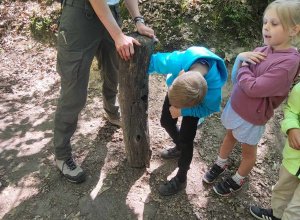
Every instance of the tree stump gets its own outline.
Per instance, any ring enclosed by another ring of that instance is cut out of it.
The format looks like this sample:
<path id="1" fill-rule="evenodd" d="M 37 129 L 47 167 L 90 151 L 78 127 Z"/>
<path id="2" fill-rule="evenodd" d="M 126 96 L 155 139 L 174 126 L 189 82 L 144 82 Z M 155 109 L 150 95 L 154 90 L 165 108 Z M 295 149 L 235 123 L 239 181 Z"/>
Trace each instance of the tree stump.
<path id="1" fill-rule="evenodd" d="M 122 126 L 127 159 L 131 167 L 149 167 L 151 155 L 148 120 L 148 77 L 147 73 L 154 46 L 154 40 L 145 36 L 142 36 L 137 33 L 130 33 L 129 36 L 133 37 L 141 43 L 141 46 L 134 46 L 134 54 L 128 62 L 120 59 L 119 64 L 119 99 L 122 118 Z"/>

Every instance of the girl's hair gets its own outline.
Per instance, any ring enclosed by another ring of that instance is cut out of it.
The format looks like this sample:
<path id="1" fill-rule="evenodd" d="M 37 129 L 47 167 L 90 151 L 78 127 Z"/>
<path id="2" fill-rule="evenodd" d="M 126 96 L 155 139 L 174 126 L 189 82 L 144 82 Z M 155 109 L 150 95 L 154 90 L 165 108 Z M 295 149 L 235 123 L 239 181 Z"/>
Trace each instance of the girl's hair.
<path id="1" fill-rule="evenodd" d="M 264 14 L 268 9 L 273 8 L 275 8 L 278 16 L 283 26 L 284 30 L 289 30 L 289 31 L 296 26 L 300 26 L 300 0 L 276 0 L 269 4 L 266 8 Z M 299 30 L 298 34 L 292 37 L 292 45 L 298 47 L 299 50 L 300 42 L 300 32 Z"/>
<path id="2" fill-rule="evenodd" d="M 169 89 L 168 93 L 168 97 L 170 101 L 175 107 L 180 108 L 190 108 L 199 105 L 203 100 L 207 92 L 207 85 L 206 81 L 202 75 L 199 72 L 195 71 L 189 71 L 177 77 L 172 84 Z"/>

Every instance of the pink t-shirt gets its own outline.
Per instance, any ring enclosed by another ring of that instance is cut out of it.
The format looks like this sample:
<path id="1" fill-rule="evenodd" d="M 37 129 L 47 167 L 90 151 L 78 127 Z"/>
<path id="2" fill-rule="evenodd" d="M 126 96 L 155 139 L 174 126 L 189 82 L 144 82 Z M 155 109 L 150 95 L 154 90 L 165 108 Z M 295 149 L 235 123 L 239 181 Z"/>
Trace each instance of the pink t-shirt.
<path id="1" fill-rule="evenodd" d="M 245 120 L 255 125 L 265 125 L 270 118 L 274 115 L 274 111 L 284 100 L 288 95 L 290 87 L 299 70 L 300 54 L 296 49 L 292 48 L 284 50 L 273 51 L 271 46 L 257 48 L 253 51 L 266 53 L 267 55 L 266 60 L 256 65 L 250 63 L 249 67 L 242 67 L 238 70 L 238 74 L 232 90 L 231 99 L 231 105 L 235 112 L 241 116 Z"/>

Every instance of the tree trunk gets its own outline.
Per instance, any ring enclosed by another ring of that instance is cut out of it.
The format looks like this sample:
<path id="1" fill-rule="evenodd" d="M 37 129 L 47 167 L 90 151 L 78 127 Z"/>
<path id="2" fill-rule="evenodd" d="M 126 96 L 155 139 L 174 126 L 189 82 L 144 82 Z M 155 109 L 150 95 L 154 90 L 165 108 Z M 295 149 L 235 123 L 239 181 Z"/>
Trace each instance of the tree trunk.
<path id="1" fill-rule="evenodd" d="M 147 72 L 150 61 L 151 55 L 153 52 L 153 47 L 154 43 L 153 39 L 134 33 L 128 34 L 138 40 L 141 44 L 141 46 L 134 46 L 134 54 L 128 62 L 120 59 L 119 66 L 120 75 L 119 80 L 119 95 L 120 107 L 122 118 L 122 126 L 126 153 L 129 164 L 133 167 L 149 167 L 150 159 L 151 155 L 149 135 L 148 120 L 148 77 Z"/>

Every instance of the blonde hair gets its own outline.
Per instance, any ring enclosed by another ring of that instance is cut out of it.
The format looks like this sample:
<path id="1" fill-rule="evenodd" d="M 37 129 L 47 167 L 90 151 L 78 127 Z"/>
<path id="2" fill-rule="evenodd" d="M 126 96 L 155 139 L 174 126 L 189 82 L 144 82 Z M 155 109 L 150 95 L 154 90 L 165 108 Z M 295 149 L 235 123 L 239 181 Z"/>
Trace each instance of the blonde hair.
<path id="1" fill-rule="evenodd" d="M 169 88 L 168 95 L 169 100 L 171 105 L 173 105 L 178 108 L 190 108 L 199 105 L 203 100 L 207 92 L 207 85 L 206 81 L 203 76 L 199 72 L 195 71 L 189 71 L 177 77 Z"/>
<path id="2" fill-rule="evenodd" d="M 298 0 L 276 0 L 269 4 L 265 10 L 264 15 L 267 10 L 271 8 L 275 8 L 278 16 L 283 26 L 284 30 L 292 31 L 290 30 L 297 26 L 299 27 L 300 25 L 300 1 Z M 298 47 L 299 47 L 300 39 L 300 30 L 296 35 L 292 37 L 292 45 Z"/>

